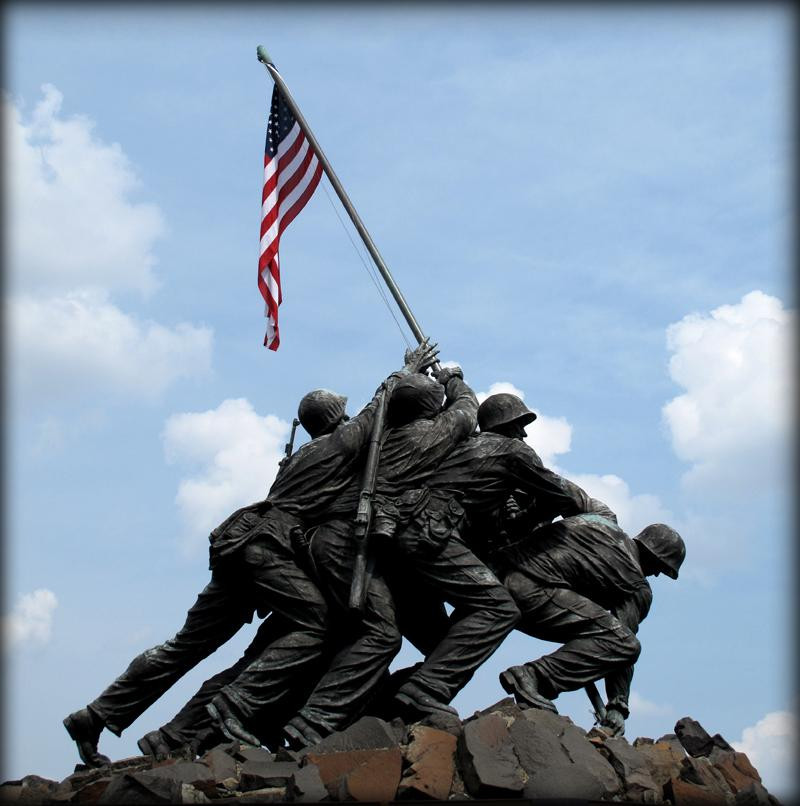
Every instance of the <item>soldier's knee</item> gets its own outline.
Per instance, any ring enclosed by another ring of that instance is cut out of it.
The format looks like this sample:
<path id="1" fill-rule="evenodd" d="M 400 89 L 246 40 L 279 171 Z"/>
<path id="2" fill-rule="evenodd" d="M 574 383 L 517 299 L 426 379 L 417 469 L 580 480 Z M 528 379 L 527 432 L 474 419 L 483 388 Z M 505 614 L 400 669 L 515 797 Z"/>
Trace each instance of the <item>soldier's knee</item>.
<path id="1" fill-rule="evenodd" d="M 635 663 L 639 656 L 641 651 L 641 645 L 637 637 L 629 629 L 625 629 L 622 633 L 617 635 L 617 644 L 621 658 L 627 666 Z"/>
<path id="2" fill-rule="evenodd" d="M 507 626 L 510 632 L 519 622 L 521 618 L 521 613 L 518 606 L 510 594 L 503 587 L 501 595 L 496 597 L 492 610 L 495 615 L 497 620 Z"/>
<path id="3" fill-rule="evenodd" d="M 329 612 L 328 605 L 322 600 L 315 602 L 307 608 L 303 618 L 303 626 L 307 629 L 315 634 L 326 635 L 330 626 Z"/>
<path id="4" fill-rule="evenodd" d="M 641 653 L 641 643 L 635 635 L 631 634 L 629 641 L 630 662 L 633 663 L 638 659 Z"/>
<path id="5" fill-rule="evenodd" d="M 377 645 L 377 650 L 387 657 L 393 658 L 400 651 L 402 644 L 402 636 L 400 631 L 395 623 L 389 621 L 385 621 L 372 630 L 372 643 Z"/>

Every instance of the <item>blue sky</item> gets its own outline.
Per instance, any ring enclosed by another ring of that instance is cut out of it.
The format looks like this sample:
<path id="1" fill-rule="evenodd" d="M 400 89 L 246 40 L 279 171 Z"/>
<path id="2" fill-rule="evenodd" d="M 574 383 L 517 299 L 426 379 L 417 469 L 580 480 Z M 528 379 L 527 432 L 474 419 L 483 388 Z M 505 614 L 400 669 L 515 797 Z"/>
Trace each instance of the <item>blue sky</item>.
<path id="1" fill-rule="evenodd" d="M 405 344 L 321 187 L 284 236 L 280 351 L 263 350 L 263 307 L 256 288 L 261 161 L 271 81 L 254 55 L 257 43 L 268 47 L 421 323 L 479 393 L 511 384 L 540 415 L 528 436 L 545 461 L 610 503 L 631 535 L 653 520 L 672 523 L 685 537 L 689 554 L 679 582 L 656 578 L 654 607 L 643 625 L 628 735 L 659 737 L 687 714 L 746 750 L 772 790 L 791 792 L 790 763 L 797 702 L 791 683 L 789 455 L 791 410 L 790 336 L 795 318 L 790 266 L 791 15 L 779 6 L 525 7 L 315 6 L 43 6 L 6 6 L 5 140 L 7 390 L 5 659 L 7 674 L 5 779 L 32 773 L 63 779 L 77 759 L 60 719 L 96 696 L 138 652 L 172 635 L 207 578 L 206 535 L 228 512 L 265 494 L 299 399 L 309 388 L 330 387 L 348 395 L 355 411 L 400 361 Z M 135 739 L 167 720 L 205 677 L 237 658 L 253 630 L 246 630 L 177 685 L 120 738 L 104 735 L 100 748 L 116 758 L 136 754 Z M 500 698 L 498 671 L 549 651 L 546 644 L 514 634 L 454 702 L 463 716 Z M 562 711 L 589 728 L 588 701 L 578 692 L 558 699 Z"/>

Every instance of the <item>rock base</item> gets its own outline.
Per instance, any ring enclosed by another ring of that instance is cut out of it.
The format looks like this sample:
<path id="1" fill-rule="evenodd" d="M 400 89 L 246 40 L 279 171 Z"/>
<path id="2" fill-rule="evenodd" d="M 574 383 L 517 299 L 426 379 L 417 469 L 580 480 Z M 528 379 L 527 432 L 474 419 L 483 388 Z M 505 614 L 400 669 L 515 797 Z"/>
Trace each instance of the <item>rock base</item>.
<path id="1" fill-rule="evenodd" d="M 193 804 L 320 803 L 338 801 L 373 803 L 461 800 L 480 800 L 484 803 L 515 802 L 589 804 L 606 802 L 661 803 L 685 806 L 728 804 L 732 806 L 776 806 L 779 802 L 769 794 L 745 754 L 737 752 L 718 734 L 712 737 L 692 718 L 679 719 L 674 732 L 658 739 L 640 738 L 631 743 L 623 738 L 609 738 L 595 730 L 585 732 L 566 717 L 534 709 L 523 710 L 508 698 L 462 722 L 428 720 L 408 726 L 368 716 L 299 754 L 283 749 L 277 755 L 234 742 L 217 746 L 198 759 L 175 755 L 158 760 L 143 756 L 126 759 L 93 770 L 78 764 L 75 773 L 58 783 L 33 775 L 0 785 L 0 803 L 19 804 Z"/>

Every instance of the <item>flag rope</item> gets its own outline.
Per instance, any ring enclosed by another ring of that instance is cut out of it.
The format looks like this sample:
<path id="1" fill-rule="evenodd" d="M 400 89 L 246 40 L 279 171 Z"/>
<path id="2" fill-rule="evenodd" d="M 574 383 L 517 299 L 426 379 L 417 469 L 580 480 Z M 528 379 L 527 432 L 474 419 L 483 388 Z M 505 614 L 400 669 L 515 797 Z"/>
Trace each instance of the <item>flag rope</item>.
<path id="1" fill-rule="evenodd" d="M 337 218 L 351 243 L 363 266 L 368 274 L 391 316 L 408 348 L 412 350 L 412 346 L 395 314 L 383 289 L 378 281 L 375 269 L 370 267 L 369 262 L 365 260 L 364 256 L 357 246 L 338 211 L 326 186 L 327 182 L 324 181 L 320 183 Z"/>

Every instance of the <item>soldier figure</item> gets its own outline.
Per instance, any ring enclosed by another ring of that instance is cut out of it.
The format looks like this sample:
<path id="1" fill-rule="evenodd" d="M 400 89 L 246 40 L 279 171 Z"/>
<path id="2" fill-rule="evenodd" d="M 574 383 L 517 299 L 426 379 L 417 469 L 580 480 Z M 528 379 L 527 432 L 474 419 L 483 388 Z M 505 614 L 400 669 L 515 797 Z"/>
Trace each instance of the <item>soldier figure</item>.
<path id="1" fill-rule="evenodd" d="M 616 515 L 596 500 L 593 513 L 573 516 L 536 529 L 525 538 L 498 552 L 498 570 L 522 612 L 522 620 L 516 627 L 532 637 L 564 644 L 553 653 L 520 666 L 513 666 L 500 675 L 501 686 L 522 704 L 555 712 L 553 700 L 563 691 L 575 690 L 604 677 L 608 701 L 600 727 L 612 735 L 623 735 L 634 663 L 640 654 L 640 644 L 635 635 L 652 602 L 652 591 L 646 577 L 664 573 L 675 580 L 685 556 L 685 545 L 679 534 L 664 524 L 651 524 L 631 540 L 617 524 Z"/>

